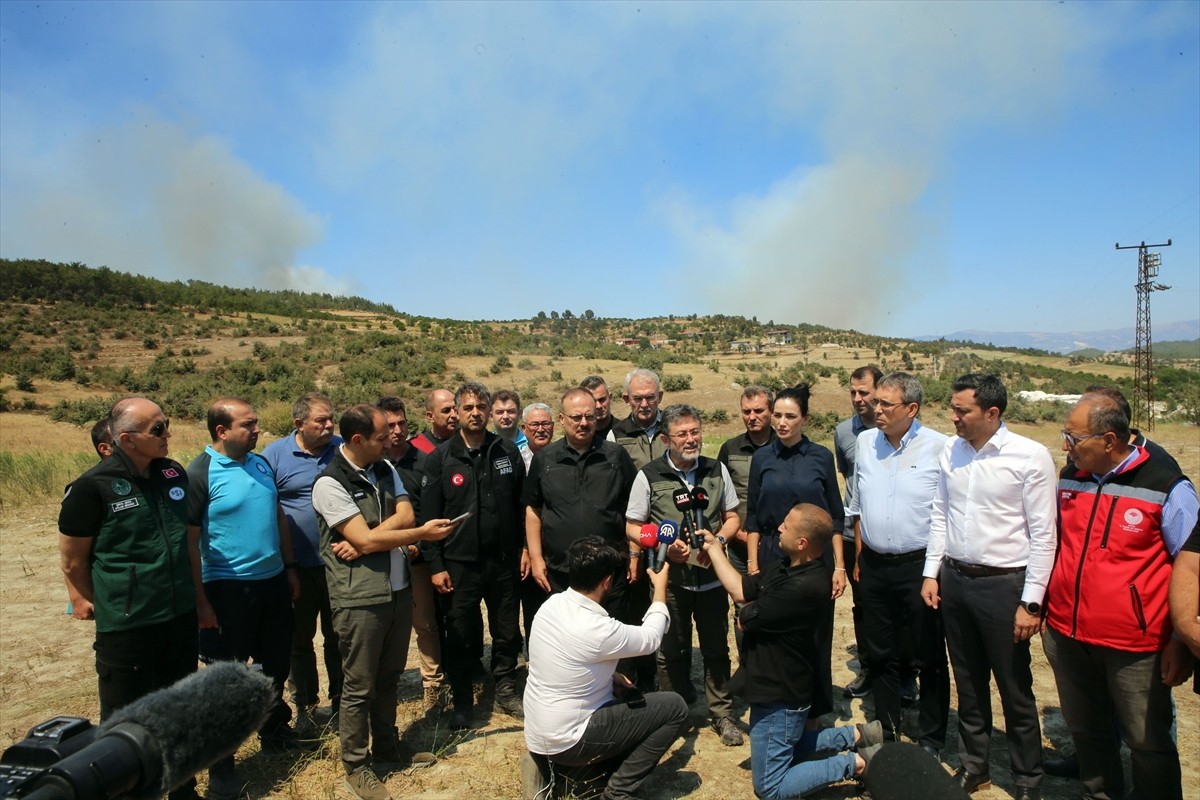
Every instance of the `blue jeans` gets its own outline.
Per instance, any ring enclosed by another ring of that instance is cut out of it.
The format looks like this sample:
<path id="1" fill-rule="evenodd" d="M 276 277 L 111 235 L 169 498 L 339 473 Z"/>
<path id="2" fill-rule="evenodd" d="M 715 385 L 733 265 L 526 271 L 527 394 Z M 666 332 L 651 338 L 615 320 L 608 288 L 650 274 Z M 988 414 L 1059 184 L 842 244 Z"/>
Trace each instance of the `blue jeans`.
<path id="1" fill-rule="evenodd" d="M 855 740 L 855 728 L 851 726 L 805 731 L 809 708 L 790 708 L 781 703 L 767 705 L 750 704 L 750 733 L 752 778 L 756 795 L 764 800 L 801 797 L 835 782 L 852 777 L 856 770 L 855 754 L 842 752 L 853 748 Z M 809 760 L 804 760 L 818 751 L 834 751 L 829 756 Z"/>

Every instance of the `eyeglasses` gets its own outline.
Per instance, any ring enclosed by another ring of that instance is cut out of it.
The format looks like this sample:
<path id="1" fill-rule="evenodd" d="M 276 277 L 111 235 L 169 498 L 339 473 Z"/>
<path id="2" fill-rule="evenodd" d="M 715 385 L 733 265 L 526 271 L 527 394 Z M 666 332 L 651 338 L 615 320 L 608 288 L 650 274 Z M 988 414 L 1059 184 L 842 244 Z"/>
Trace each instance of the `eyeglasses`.
<path id="1" fill-rule="evenodd" d="M 635 395 L 630 397 L 630 402 L 634 405 L 650 404 L 658 400 L 658 394 L 652 394 L 650 395 Z"/>
<path id="2" fill-rule="evenodd" d="M 899 406 L 906 405 L 902 402 L 892 403 L 883 401 L 877 398 L 870 400 L 870 405 L 874 408 L 881 409 L 885 411 L 888 411 Z"/>
<path id="3" fill-rule="evenodd" d="M 157 438 L 161 438 L 166 434 L 169 429 L 169 420 L 162 420 L 153 425 L 148 431 L 128 431 L 128 433 L 146 435 Z"/>
<path id="4" fill-rule="evenodd" d="M 553 429 L 553 422 L 549 421 L 543 421 L 541 422 L 525 422 L 523 423 L 526 428 L 535 430 L 542 429 Z"/>
<path id="5" fill-rule="evenodd" d="M 700 429 L 691 429 L 693 430 L 684 431 L 668 434 L 670 438 L 680 441 L 685 441 L 692 438 L 700 438 L 702 434 Z"/>
<path id="6" fill-rule="evenodd" d="M 1060 431 L 1063 439 L 1067 444 L 1069 448 L 1073 449 L 1077 447 L 1079 443 L 1087 439 L 1094 438 L 1102 438 L 1104 434 L 1092 434 L 1078 435 L 1072 434 L 1065 430 Z"/>
<path id="7" fill-rule="evenodd" d="M 588 422 L 593 422 L 596 420 L 596 416 L 593 412 L 592 414 L 578 414 L 565 416 L 567 419 L 576 424 L 578 424 L 586 420 Z"/>

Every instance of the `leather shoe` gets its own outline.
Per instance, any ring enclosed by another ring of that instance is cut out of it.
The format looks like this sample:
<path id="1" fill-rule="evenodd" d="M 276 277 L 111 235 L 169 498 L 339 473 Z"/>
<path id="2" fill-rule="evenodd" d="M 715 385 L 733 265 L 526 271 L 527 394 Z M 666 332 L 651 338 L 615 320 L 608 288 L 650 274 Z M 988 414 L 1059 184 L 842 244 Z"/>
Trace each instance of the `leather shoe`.
<path id="1" fill-rule="evenodd" d="M 968 772 L 963 768 L 960 767 L 954 774 L 953 778 L 957 784 L 970 794 L 987 787 L 991 785 L 990 775 L 986 773 L 975 775 Z"/>
<path id="2" fill-rule="evenodd" d="M 1061 759 L 1048 759 L 1043 761 L 1043 769 L 1046 775 L 1057 777 L 1079 779 L 1079 764 L 1077 755 L 1073 754 Z"/>

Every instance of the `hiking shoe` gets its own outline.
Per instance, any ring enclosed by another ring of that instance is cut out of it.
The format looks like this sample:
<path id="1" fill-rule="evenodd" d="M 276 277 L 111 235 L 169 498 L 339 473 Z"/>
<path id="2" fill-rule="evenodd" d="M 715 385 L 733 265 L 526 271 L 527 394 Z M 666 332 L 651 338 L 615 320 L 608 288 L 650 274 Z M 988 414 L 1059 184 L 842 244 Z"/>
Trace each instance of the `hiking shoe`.
<path id="1" fill-rule="evenodd" d="M 344 781 L 345 788 L 353 795 L 360 800 L 392 800 L 392 797 L 386 788 L 372 769 L 363 765 L 347 776 Z"/>
<path id="2" fill-rule="evenodd" d="M 317 746 L 316 742 L 304 739 L 293 727 L 282 725 L 273 730 L 259 735 L 260 745 L 263 752 L 272 753 L 281 753 L 307 751 L 315 750 Z"/>
<path id="3" fill-rule="evenodd" d="M 855 748 L 861 753 L 863 749 L 874 745 L 881 744 L 884 740 L 884 730 L 881 722 L 877 720 L 867 723 L 859 723 L 855 725 L 860 735 L 859 741 L 855 744 Z"/>
<path id="4" fill-rule="evenodd" d="M 494 710 L 507 714 L 519 720 L 524 720 L 524 711 L 522 699 L 515 692 L 497 693 L 494 705 Z"/>
<path id="5" fill-rule="evenodd" d="M 463 731 L 471 729 L 473 727 L 471 706 L 456 706 L 450 715 L 449 724 L 450 729 L 454 731 Z"/>
<path id="6" fill-rule="evenodd" d="M 740 746 L 744 744 L 744 738 L 742 733 L 734 722 L 730 717 L 718 717 L 712 719 L 710 724 L 713 730 L 719 734 L 721 743 L 726 746 Z"/>
<path id="7" fill-rule="evenodd" d="M 868 673 L 864 670 L 849 684 L 844 689 L 844 695 L 848 698 L 861 698 L 866 696 L 869 692 L 869 678 Z"/>
<path id="8" fill-rule="evenodd" d="M 883 747 L 883 743 L 877 743 L 865 747 L 861 747 L 857 750 L 857 754 L 863 759 L 864 763 L 863 771 L 860 774 L 860 776 L 865 775 L 869 770 L 871 761 Z"/>

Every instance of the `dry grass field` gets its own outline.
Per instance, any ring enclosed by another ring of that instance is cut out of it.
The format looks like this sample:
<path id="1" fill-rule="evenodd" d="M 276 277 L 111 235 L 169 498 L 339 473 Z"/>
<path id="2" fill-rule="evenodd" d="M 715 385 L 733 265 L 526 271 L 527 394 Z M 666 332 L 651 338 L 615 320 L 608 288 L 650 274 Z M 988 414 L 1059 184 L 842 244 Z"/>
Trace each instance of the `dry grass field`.
<path id="1" fill-rule="evenodd" d="M 57 563 L 56 495 L 88 459 L 87 430 L 81 427 L 53 422 L 38 414 L 1 414 L 0 454 L 27 455 L 51 467 L 24 478 L 26 485 L 0 477 L 0 708 L 0 747 L 21 738 L 31 726 L 59 713 L 97 718 L 90 624 L 64 615 L 66 597 Z M 480 727 L 464 738 L 453 738 L 439 721 L 419 717 L 420 685 L 414 668 L 406 672 L 399 705 L 399 724 L 404 738 L 416 748 L 437 751 L 440 761 L 430 769 L 390 776 L 386 784 L 396 798 L 506 798 L 519 796 L 518 761 L 524 749 L 520 723 L 504 715 L 479 715 Z M 693 729 L 678 743 L 642 790 L 645 797 L 711 800 L 751 796 L 748 746 L 726 749 L 705 726 L 703 699 L 692 707 Z M 259 753 L 256 742 L 245 744 L 239 754 L 252 798 L 345 798 L 335 737 L 329 736 L 320 751 L 301 760 Z M 729 422 L 707 425 L 705 453 L 714 454 L 723 439 L 740 431 L 736 400 L 746 373 L 737 372 L 738 361 L 791 363 L 799 353 L 720 356 L 718 373 L 703 365 L 668 365 L 664 374 L 691 374 L 692 390 L 669 395 L 667 402 L 686 400 L 706 410 L 727 409 Z M 512 369 L 483 378 L 491 358 L 451 358 L 446 375 L 458 371 L 491 387 L 522 386 L 536 378 L 538 398 L 552 403 L 564 386 L 596 371 L 605 375 L 617 390 L 629 363 L 560 358 L 548 365 L 546 357 L 533 356 L 533 370 Z M 1200 797 L 1200 698 L 1184 686 L 1175 691 L 1186 797 Z M 1062 722 L 1055 687 L 1039 643 L 1034 642 L 1035 689 L 1043 714 L 1044 745 L 1052 754 L 1072 749 Z M 1191 476 L 1200 475 L 1200 433 L 1195 426 L 1161 424 L 1151 435 L 1173 454 Z M 998 696 L 993 702 L 997 729 L 993 737 L 992 788 L 974 796 L 982 800 L 1002 800 L 1012 793 Z M 834 680 L 843 685 L 853 679 L 849 596 L 837 603 Z M 173 425 L 172 455 L 185 462 L 207 443 L 202 425 L 177 420 Z M 832 379 L 823 379 L 814 389 L 812 412 L 848 413 L 847 392 Z M 1058 421 L 1013 428 L 1046 444 L 1062 464 Z M 824 720 L 831 725 L 863 720 L 867 701 L 839 698 L 836 710 Z M 874 353 L 839 350 L 814 363 L 851 368 L 869 362 Z M 1075 781 L 1047 778 L 1043 795 L 1050 800 L 1076 799 L 1082 791 Z M 88 395 L 76 386 L 38 383 L 37 403 Z M 924 423 L 942 431 L 952 431 L 943 408 L 929 408 Z M 858 798 L 854 784 L 834 786 L 817 796 L 825 798 Z M 954 718 L 945 756 L 955 764 Z M 749 719 L 745 706 L 734 706 L 743 724 Z M 915 729 L 915 713 L 908 714 L 905 725 Z M 830 432 L 813 436 L 828 445 Z M 409 665 L 416 665 L 415 645 L 410 651 Z M 618 397 L 613 410 L 626 413 Z M 12 386 L 11 377 L 0 379 L 0 385 Z M 18 404 L 23 394 L 9 389 Z M 699 681 L 699 650 L 694 660 Z"/>

